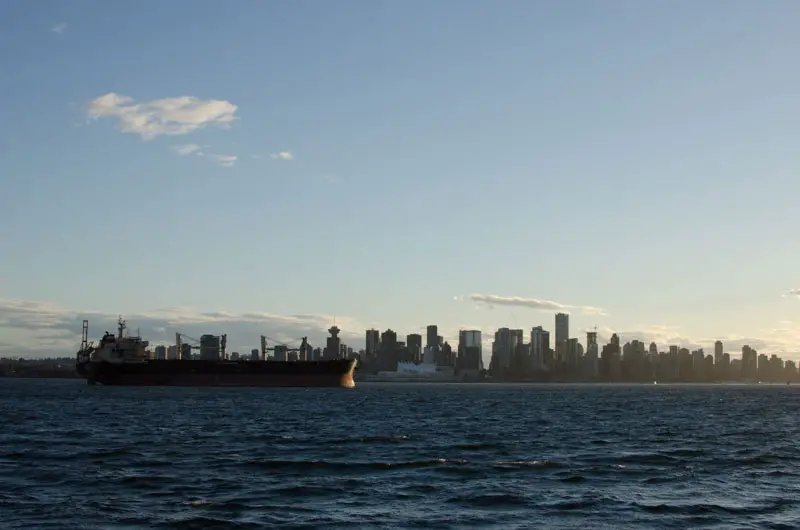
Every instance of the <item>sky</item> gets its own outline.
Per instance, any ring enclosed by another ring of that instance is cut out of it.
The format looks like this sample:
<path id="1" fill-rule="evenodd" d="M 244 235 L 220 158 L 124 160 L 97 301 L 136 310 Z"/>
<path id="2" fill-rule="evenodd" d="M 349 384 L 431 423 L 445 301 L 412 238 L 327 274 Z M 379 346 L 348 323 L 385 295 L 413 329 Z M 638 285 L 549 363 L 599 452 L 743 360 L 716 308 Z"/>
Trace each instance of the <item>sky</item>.
<path id="1" fill-rule="evenodd" d="M 529 2 L 467 0 L 220 2 L 206 0 L 45 2 L 0 3 L 0 355 L 73 355 L 80 339 L 81 319 L 87 318 L 95 340 L 121 315 L 153 343 L 168 342 L 175 334 L 228 333 L 229 351 L 257 348 L 260 333 L 289 343 L 302 336 L 319 345 L 334 320 L 354 348 L 363 347 L 365 328 L 414 333 L 433 323 L 454 344 L 460 329 L 481 329 L 486 342 L 498 327 L 554 329 L 554 312 L 570 312 L 570 335 L 583 339 L 596 326 L 602 341 L 615 331 L 623 337 L 698 348 L 722 339 L 734 358 L 746 342 L 761 352 L 800 358 L 800 231 L 795 224 L 800 166 L 798 2 L 787 0 Z"/>

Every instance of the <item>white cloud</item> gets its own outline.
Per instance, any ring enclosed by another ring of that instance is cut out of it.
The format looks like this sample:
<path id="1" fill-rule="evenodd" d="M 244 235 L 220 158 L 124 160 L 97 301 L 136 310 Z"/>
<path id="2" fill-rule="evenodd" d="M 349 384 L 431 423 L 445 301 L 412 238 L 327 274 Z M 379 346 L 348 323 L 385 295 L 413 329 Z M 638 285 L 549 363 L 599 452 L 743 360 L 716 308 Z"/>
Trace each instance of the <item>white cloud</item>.
<path id="1" fill-rule="evenodd" d="M 63 34 L 67 27 L 67 23 L 61 22 L 52 27 L 50 31 L 59 35 Z"/>
<path id="2" fill-rule="evenodd" d="M 201 311 L 190 308 L 175 307 L 125 315 L 132 333 L 139 329 L 143 337 L 153 344 L 173 344 L 176 331 L 198 339 L 204 333 L 228 334 L 229 351 L 247 352 L 259 346 L 259 336 L 263 334 L 283 342 L 295 344 L 305 335 L 313 346 L 324 346 L 328 328 L 334 321 L 342 330 L 343 341 L 356 349 L 364 348 L 364 329 L 375 328 L 384 331 L 386 326 L 376 322 L 366 323 L 355 318 L 341 315 L 305 314 L 282 315 L 260 312 Z M 117 315 L 98 311 L 75 311 L 46 302 L 0 298 L 0 356 L 73 356 L 80 343 L 81 320 L 89 319 L 90 339 L 97 341 L 104 331 L 116 329 Z M 623 343 L 636 339 L 647 343 L 655 341 L 661 351 L 666 351 L 671 344 L 692 349 L 702 347 L 711 354 L 715 340 L 721 340 L 732 357 L 739 357 L 742 345 L 750 345 L 760 353 L 781 355 L 785 359 L 800 359 L 800 324 L 782 320 L 773 327 L 759 330 L 754 336 L 728 335 L 713 337 L 689 337 L 675 325 L 655 324 L 636 329 L 597 327 L 598 339 L 604 345 L 615 331 Z M 481 329 L 486 362 L 491 354 L 491 345 L 496 329 L 506 324 L 494 322 L 495 326 L 473 323 L 454 328 L 440 325 L 439 332 L 453 347 L 457 347 L 459 329 Z M 392 326 L 401 336 L 413 332 L 425 333 L 424 327 Z M 584 344 L 586 328 L 572 333 Z M 525 341 L 529 340 L 530 328 L 525 328 Z"/>
<path id="3" fill-rule="evenodd" d="M 173 344 L 176 331 L 198 339 L 203 333 L 228 334 L 229 351 L 247 352 L 259 346 L 261 333 L 283 343 L 297 344 L 302 336 L 307 336 L 311 346 L 324 347 L 327 330 L 334 321 L 334 316 L 312 314 L 279 315 L 267 313 L 201 312 L 188 308 L 171 308 L 136 314 L 123 315 L 133 334 L 138 329 L 145 340 L 153 344 Z M 0 357 L 73 356 L 79 346 L 83 318 L 89 320 L 90 340 L 97 341 L 105 330 L 115 332 L 118 315 L 94 311 L 73 311 L 45 302 L 7 299 L 0 299 Z M 363 347 L 364 326 L 352 317 L 335 316 L 336 325 L 343 330 L 340 335 L 348 345 L 358 348 Z"/>
<path id="4" fill-rule="evenodd" d="M 202 148 L 200 145 L 194 144 L 186 144 L 182 145 L 176 145 L 171 147 L 174 151 L 183 156 L 187 156 L 193 154 L 199 155 L 203 155 Z"/>
<path id="5" fill-rule="evenodd" d="M 798 289 L 792 289 L 788 290 L 785 294 L 788 296 L 795 296 L 800 297 L 800 288 L 796 288 Z"/>
<path id="6" fill-rule="evenodd" d="M 294 159 L 292 158 L 294 158 L 292 153 L 287 151 L 283 151 L 281 152 L 273 153 L 269 155 L 272 158 L 278 160 L 284 160 L 289 161 Z"/>
<path id="7" fill-rule="evenodd" d="M 238 157 L 234 155 L 226 155 L 212 154 L 207 156 L 216 161 L 220 166 L 225 167 L 231 167 L 235 164 L 238 159 Z"/>
<path id="8" fill-rule="evenodd" d="M 172 145 L 171 149 L 181 156 L 188 156 L 193 154 L 198 156 L 202 156 L 217 163 L 218 164 L 223 167 L 231 167 L 238 161 L 238 156 L 234 155 L 211 154 L 203 151 L 204 147 L 196 144 Z"/>
<path id="9" fill-rule="evenodd" d="M 612 334 L 616 333 L 623 344 L 633 340 L 638 340 L 647 344 L 653 341 L 657 344 L 659 351 L 668 351 L 669 346 L 674 345 L 692 350 L 703 348 L 706 354 L 713 353 L 714 343 L 718 340 L 723 343 L 724 351 L 730 353 L 733 358 L 740 357 L 743 345 L 748 345 L 760 353 L 780 355 L 785 359 L 797 359 L 800 355 L 797 344 L 800 344 L 800 326 L 783 320 L 776 328 L 772 328 L 759 330 L 758 336 L 724 335 L 713 337 L 692 337 L 685 334 L 676 326 L 657 324 L 646 326 L 638 330 L 615 329 L 608 327 L 597 327 L 598 340 L 602 345 L 608 342 Z M 580 329 L 578 335 L 583 343 L 585 338 L 585 332 L 593 329 Z"/>
<path id="10" fill-rule="evenodd" d="M 471 294 L 465 298 L 473 302 L 491 307 L 496 305 L 503 306 L 522 307 L 537 310 L 559 312 L 568 312 L 571 310 L 578 310 L 585 314 L 590 315 L 607 316 L 603 309 L 591 306 L 583 306 L 569 305 L 547 300 L 543 300 L 531 298 L 513 297 L 508 297 L 489 294 Z"/>
<path id="11" fill-rule="evenodd" d="M 191 96 L 185 96 L 160 99 L 137 103 L 130 97 L 114 93 L 109 93 L 91 101 L 88 113 L 91 118 L 116 118 L 120 132 L 138 134 L 147 141 L 161 135 L 180 135 L 189 133 L 210 124 L 228 125 L 238 117 L 234 116 L 238 107 L 226 100 L 204 100 Z"/>

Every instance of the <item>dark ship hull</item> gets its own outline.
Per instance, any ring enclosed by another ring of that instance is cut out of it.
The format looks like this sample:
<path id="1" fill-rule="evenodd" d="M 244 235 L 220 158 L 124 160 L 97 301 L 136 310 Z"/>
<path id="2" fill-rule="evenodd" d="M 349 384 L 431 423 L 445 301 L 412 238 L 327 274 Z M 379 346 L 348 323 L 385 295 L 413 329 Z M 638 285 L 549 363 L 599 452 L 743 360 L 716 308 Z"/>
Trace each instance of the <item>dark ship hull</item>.
<path id="1" fill-rule="evenodd" d="M 353 371 L 356 365 L 356 360 L 302 361 L 291 362 L 277 361 L 222 361 L 200 360 L 147 360 L 140 362 L 114 363 L 103 361 L 78 362 L 77 373 L 91 384 L 134 386 L 248 387 L 354 387 Z"/>

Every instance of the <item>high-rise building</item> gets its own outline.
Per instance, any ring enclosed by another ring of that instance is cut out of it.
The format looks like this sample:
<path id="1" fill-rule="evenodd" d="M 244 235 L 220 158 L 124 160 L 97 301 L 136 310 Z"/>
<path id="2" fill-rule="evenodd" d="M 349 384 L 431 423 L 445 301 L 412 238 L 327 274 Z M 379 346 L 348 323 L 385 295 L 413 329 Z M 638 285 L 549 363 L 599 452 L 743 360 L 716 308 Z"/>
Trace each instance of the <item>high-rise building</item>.
<path id="1" fill-rule="evenodd" d="M 206 334 L 201 336 L 200 341 L 200 358 L 204 360 L 220 360 L 220 337 L 208 334 Z"/>
<path id="2" fill-rule="evenodd" d="M 428 325 L 426 329 L 426 345 L 432 348 L 436 348 L 439 346 L 438 329 L 437 325 Z"/>
<path id="3" fill-rule="evenodd" d="M 459 370 L 482 370 L 483 368 L 481 331 L 477 330 L 461 330 L 459 333 L 459 339 L 457 363 Z"/>
<path id="4" fill-rule="evenodd" d="M 159 345 L 154 348 L 155 358 L 159 360 L 163 360 L 167 358 L 167 350 L 166 346 L 162 345 Z"/>
<path id="5" fill-rule="evenodd" d="M 542 326 L 532 327 L 530 341 L 530 347 L 531 363 L 533 371 L 540 371 L 544 369 L 546 356 L 549 349 L 549 333 L 542 328 Z M 544 341 L 546 337 L 548 341 Z"/>
<path id="6" fill-rule="evenodd" d="M 276 361 L 280 361 L 284 362 L 288 360 L 288 347 L 280 344 L 275 344 L 273 351 L 273 359 Z"/>
<path id="7" fill-rule="evenodd" d="M 166 357 L 166 358 L 171 360 L 175 360 L 179 358 L 177 347 L 176 345 L 171 345 L 167 348 Z"/>
<path id="8" fill-rule="evenodd" d="M 580 365 L 582 358 L 583 350 L 577 338 L 568 338 L 566 345 L 566 364 L 570 369 L 575 370 Z"/>
<path id="9" fill-rule="evenodd" d="M 556 355 L 559 361 L 563 363 L 565 361 L 566 353 L 566 345 L 569 338 L 569 315 L 564 313 L 557 313 L 555 316 L 555 343 Z"/>
<path id="10" fill-rule="evenodd" d="M 496 369 L 500 372 L 509 370 L 511 368 L 513 356 L 517 345 L 519 336 L 517 332 L 508 328 L 499 328 L 495 334 L 495 340 L 492 347 L 492 370 Z"/>
<path id="11" fill-rule="evenodd" d="M 377 360 L 378 362 L 379 371 L 394 371 L 397 369 L 398 361 L 398 346 L 397 333 L 391 329 L 388 329 L 380 334 L 380 347 Z"/>
<path id="12" fill-rule="evenodd" d="M 514 329 L 510 331 L 515 337 L 515 346 L 519 345 L 524 343 L 524 331 L 521 329 Z"/>
<path id="13" fill-rule="evenodd" d="M 555 316 L 555 339 L 556 343 L 560 342 L 565 341 L 569 338 L 569 315 L 565 313 L 557 313 Z"/>
<path id="14" fill-rule="evenodd" d="M 406 337 L 406 346 L 410 355 L 415 363 L 420 363 L 422 356 L 422 336 L 419 334 L 408 334 Z"/>
<path id="15" fill-rule="evenodd" d="M 597 331 L 591 331 L 587 333 L 587 342 L 586 353 L 583 364 L 587 375 L 591 377 L 597 377 L 599 370 L 599 346 L 597 340 Z"/>
<path id="16" fill-rule="evenodd" d="M 757 352 L 748 345 L 744 345 L 742 348 L 741 373 L 741 377 L 746 380 L 755 380 L 758 374 L 757 367 Z"/>
<path id="17" fill-rule="evenodd" d="M 375 329 L 366 330 L 366 343 L 365 352 L 367 357 L 374 358 L 376 357 L 379 349 L 380 341 L 380 332 Z"/>
<path id="18" fill-rule="evenodd" d="M 714 344 L 714 360 L 715 364 L 721 364 L 724 352 L 723 349 L 723 343 L 717 339 Z"/>
<path id="19" fill-rule="evenodd" d="M 328 329 L 330 335 L 327 339 L 326 344 L 325 357 L 328 359 L 335 359 L 340 358 L 341 340 L 339 337 L 340 329 L 335 325 Z"/>

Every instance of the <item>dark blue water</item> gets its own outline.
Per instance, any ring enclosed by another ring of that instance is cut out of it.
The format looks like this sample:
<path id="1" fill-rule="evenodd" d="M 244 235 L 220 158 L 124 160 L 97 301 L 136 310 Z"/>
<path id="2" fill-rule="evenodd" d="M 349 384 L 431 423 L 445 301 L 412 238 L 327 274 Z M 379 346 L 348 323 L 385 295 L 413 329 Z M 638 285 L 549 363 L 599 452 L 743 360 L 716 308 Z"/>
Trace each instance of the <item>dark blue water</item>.
<path id="1" fill-rule="evenodd" d="M 214 389 L 90 387 L 76 381 L 0 380 L 0 529 L 160 528 L 532 528 L 797 528 L 800 524 L 800 389 L 792 387 L 394 385 L 362 384 L 356 389 Z"/>

